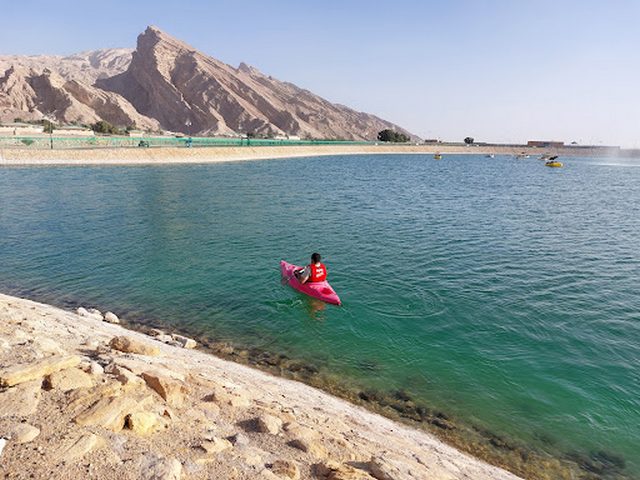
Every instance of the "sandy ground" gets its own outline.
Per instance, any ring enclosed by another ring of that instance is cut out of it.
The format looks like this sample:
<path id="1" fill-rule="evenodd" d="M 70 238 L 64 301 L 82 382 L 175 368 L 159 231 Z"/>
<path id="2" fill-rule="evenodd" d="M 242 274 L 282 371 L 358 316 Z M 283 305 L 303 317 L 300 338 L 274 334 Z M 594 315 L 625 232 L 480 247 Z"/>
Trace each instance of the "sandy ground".
<path id="1" fill-rule="evenodd" d="M 7 440 L 0 440 L 0 478 L 130 479 L 287 478 L 386 480 L 411 479 L 481 479 L 514 480 L 518 477 L 459 452 L 429 434 L 409 428 L 303 384 L 281 378 L 184 347 L 186 339 L 167 335 L 152 337 L 103 321 L 103 317 L 84 312 L 80 315 L 43 304 L 0 294 L 0 436 Z"/>
<path id="2" fill-rule="evenodd" d="M 546 153 L 567 156 L 603 156 L 604 152 L 586 149 L 549 149 L 497 146 L 487 147 L 477 146 L 427 145 L 314 145 L 310 146 L 221 147 L 197 148 L 119 148 L 52 150 L 32 150 L 24 148 L 0 149 L 0 166 L 25 165 L 114 165 L 184 163 L 209 163 L 233 161 L 335 155 L 374 154 L 388 154 L 392 153 L 433 155 L 436 151 L 442 153 L 446 159 L 446 154 L 476 154 L 515 155 L 524 152 L 534 158 Z"/>

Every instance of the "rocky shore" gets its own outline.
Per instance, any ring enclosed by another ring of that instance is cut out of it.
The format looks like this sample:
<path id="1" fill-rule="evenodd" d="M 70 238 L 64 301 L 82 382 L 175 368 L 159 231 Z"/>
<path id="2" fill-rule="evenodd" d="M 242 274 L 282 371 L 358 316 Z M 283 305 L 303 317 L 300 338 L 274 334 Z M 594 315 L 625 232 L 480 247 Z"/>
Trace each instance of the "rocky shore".
<path id="1" fill-rule="evenodd" d="M 0 148 L 0 166 L 77 165 L 136 165 L 213 163 L 233 161 L 337 155 L 385 154 L 419 154 L 431 156 L 435 153 L 448 154 L 517 155 L 523 152 L 536 158 L 544 153 L 565 156 L 597 157 L 606 156 L 607 152 L 601 149 L 575 148 L 555 148 L 549 149 L 503 146 L 475 146 L 441 145 L 334 145 L 231 147 L 185 148 L 168 147 L 156 148 L 113 148 L 42 150 L 23 148 Z M 485 159 L 490 162 L 497 159 Z"/>
<path id="2" fill-rule="evenodd" d="M 151 336 L 122 328 L 116 315 L 82 308 L 74 313 L 26 300 L 0 294 L 0 474 L 1 478 L 202 479 L 362 479 L 514 479 L 519 478 L 458 451 L 425 432 L 414 430 L 298 382 L 287 380 L 195 350 L 195 340 L 154 330 Z"/>

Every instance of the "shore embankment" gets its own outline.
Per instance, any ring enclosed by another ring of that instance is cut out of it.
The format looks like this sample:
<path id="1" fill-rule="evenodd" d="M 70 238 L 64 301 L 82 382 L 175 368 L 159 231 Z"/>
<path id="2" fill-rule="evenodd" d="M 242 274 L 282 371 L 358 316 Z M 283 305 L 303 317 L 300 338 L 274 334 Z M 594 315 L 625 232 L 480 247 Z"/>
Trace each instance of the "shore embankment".
<path id="1" fill-rule="evenodd" d="M 112 148 L 54 149 L 4 148 L 0 150 L 0 166 L 41 165 L 129 165 L 211 163 L 231 161 L 338 155 L 379 154 L 415 154 L 432 155 L 437 152 L 443 154 L 510 155 L 524 154 L 533 157 L 545 154 L 567 156 L 602 156 L 607 154 L 602 149 L 576 148 L 571 147 L 547 149 L 517 146 L 474 146 L 427 144 L 421 145 L 342 145 L 257 146 L 230 146 L 191 148 L 164 147 L 150 148 Z"/>
<path id="2" fill-rule="evenodd" d="M 154 337 L 122 328 L 115 315 L 80 309 L 74 313 L 43 304 L 0 294 L 0 473 L 5 478 L 202 479 L 206 478 L 329 479 L 496 479 L 513 480 L 519 478 L 450 447 L 428 433 L 412 429 L 303 384 L 275 376 L 195 350 L 193 340 L 154 331 Z"/>

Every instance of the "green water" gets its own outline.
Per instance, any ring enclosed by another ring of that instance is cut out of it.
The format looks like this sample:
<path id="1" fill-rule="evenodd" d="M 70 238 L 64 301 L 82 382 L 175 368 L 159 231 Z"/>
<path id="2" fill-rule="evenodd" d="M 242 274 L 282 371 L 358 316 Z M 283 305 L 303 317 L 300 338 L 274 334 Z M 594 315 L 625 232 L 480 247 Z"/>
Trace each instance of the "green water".
<path id="1" fill-rule="evenodd" d="M 436 162 L 429 156 L 378 155 L 333 157 L 188 166 L 70 168 L 0 168 L 0 290 L 62 305 L 94 305 L 137 318 L 177 326 L 186 331 L 298 357 L 359 388 L 402 389 L 415 398 L 472 423 L 558 455 L 575 454 L 624 460 L 626 474 L 640 477 L 640 161 L 567 159 L 565 169 L 546 169 L 540 161 L 453 155 Z M 280 283 L 278 265 L 281 258 L 301 264 L 313 250 L 323 253 L 333 284 L 345 306 L 322 308 Z"/>

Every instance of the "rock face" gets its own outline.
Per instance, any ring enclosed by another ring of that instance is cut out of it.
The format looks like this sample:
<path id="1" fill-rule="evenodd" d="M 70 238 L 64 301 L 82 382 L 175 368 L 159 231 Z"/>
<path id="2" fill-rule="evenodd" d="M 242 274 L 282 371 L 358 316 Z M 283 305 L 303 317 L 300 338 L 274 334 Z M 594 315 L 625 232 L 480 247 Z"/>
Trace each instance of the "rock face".
<path id="1" fill-rule="evenodd" d="M 54 117 L 61 121 L 89 123 L 101 119 L 120 126 L 135 125 L 139 128 L 155 130 L 162 129 L 193 135 L 256 133 L 270 135 L 294 135 L 302 137 L 360 140 L 375 140 L 378 131 L 389 128 L 408 133 L 402 129 L 373 115 L 360 112 L 330 102 L 290 83 L 279 81 L 243 63 L 235 68 L 206 55 L 154 27 L 149 27 L 138 38 L 136 50 L 104 50 L 67 57 L 0 57 L 0 120 L 39 119 L 45 115 Z"/>

